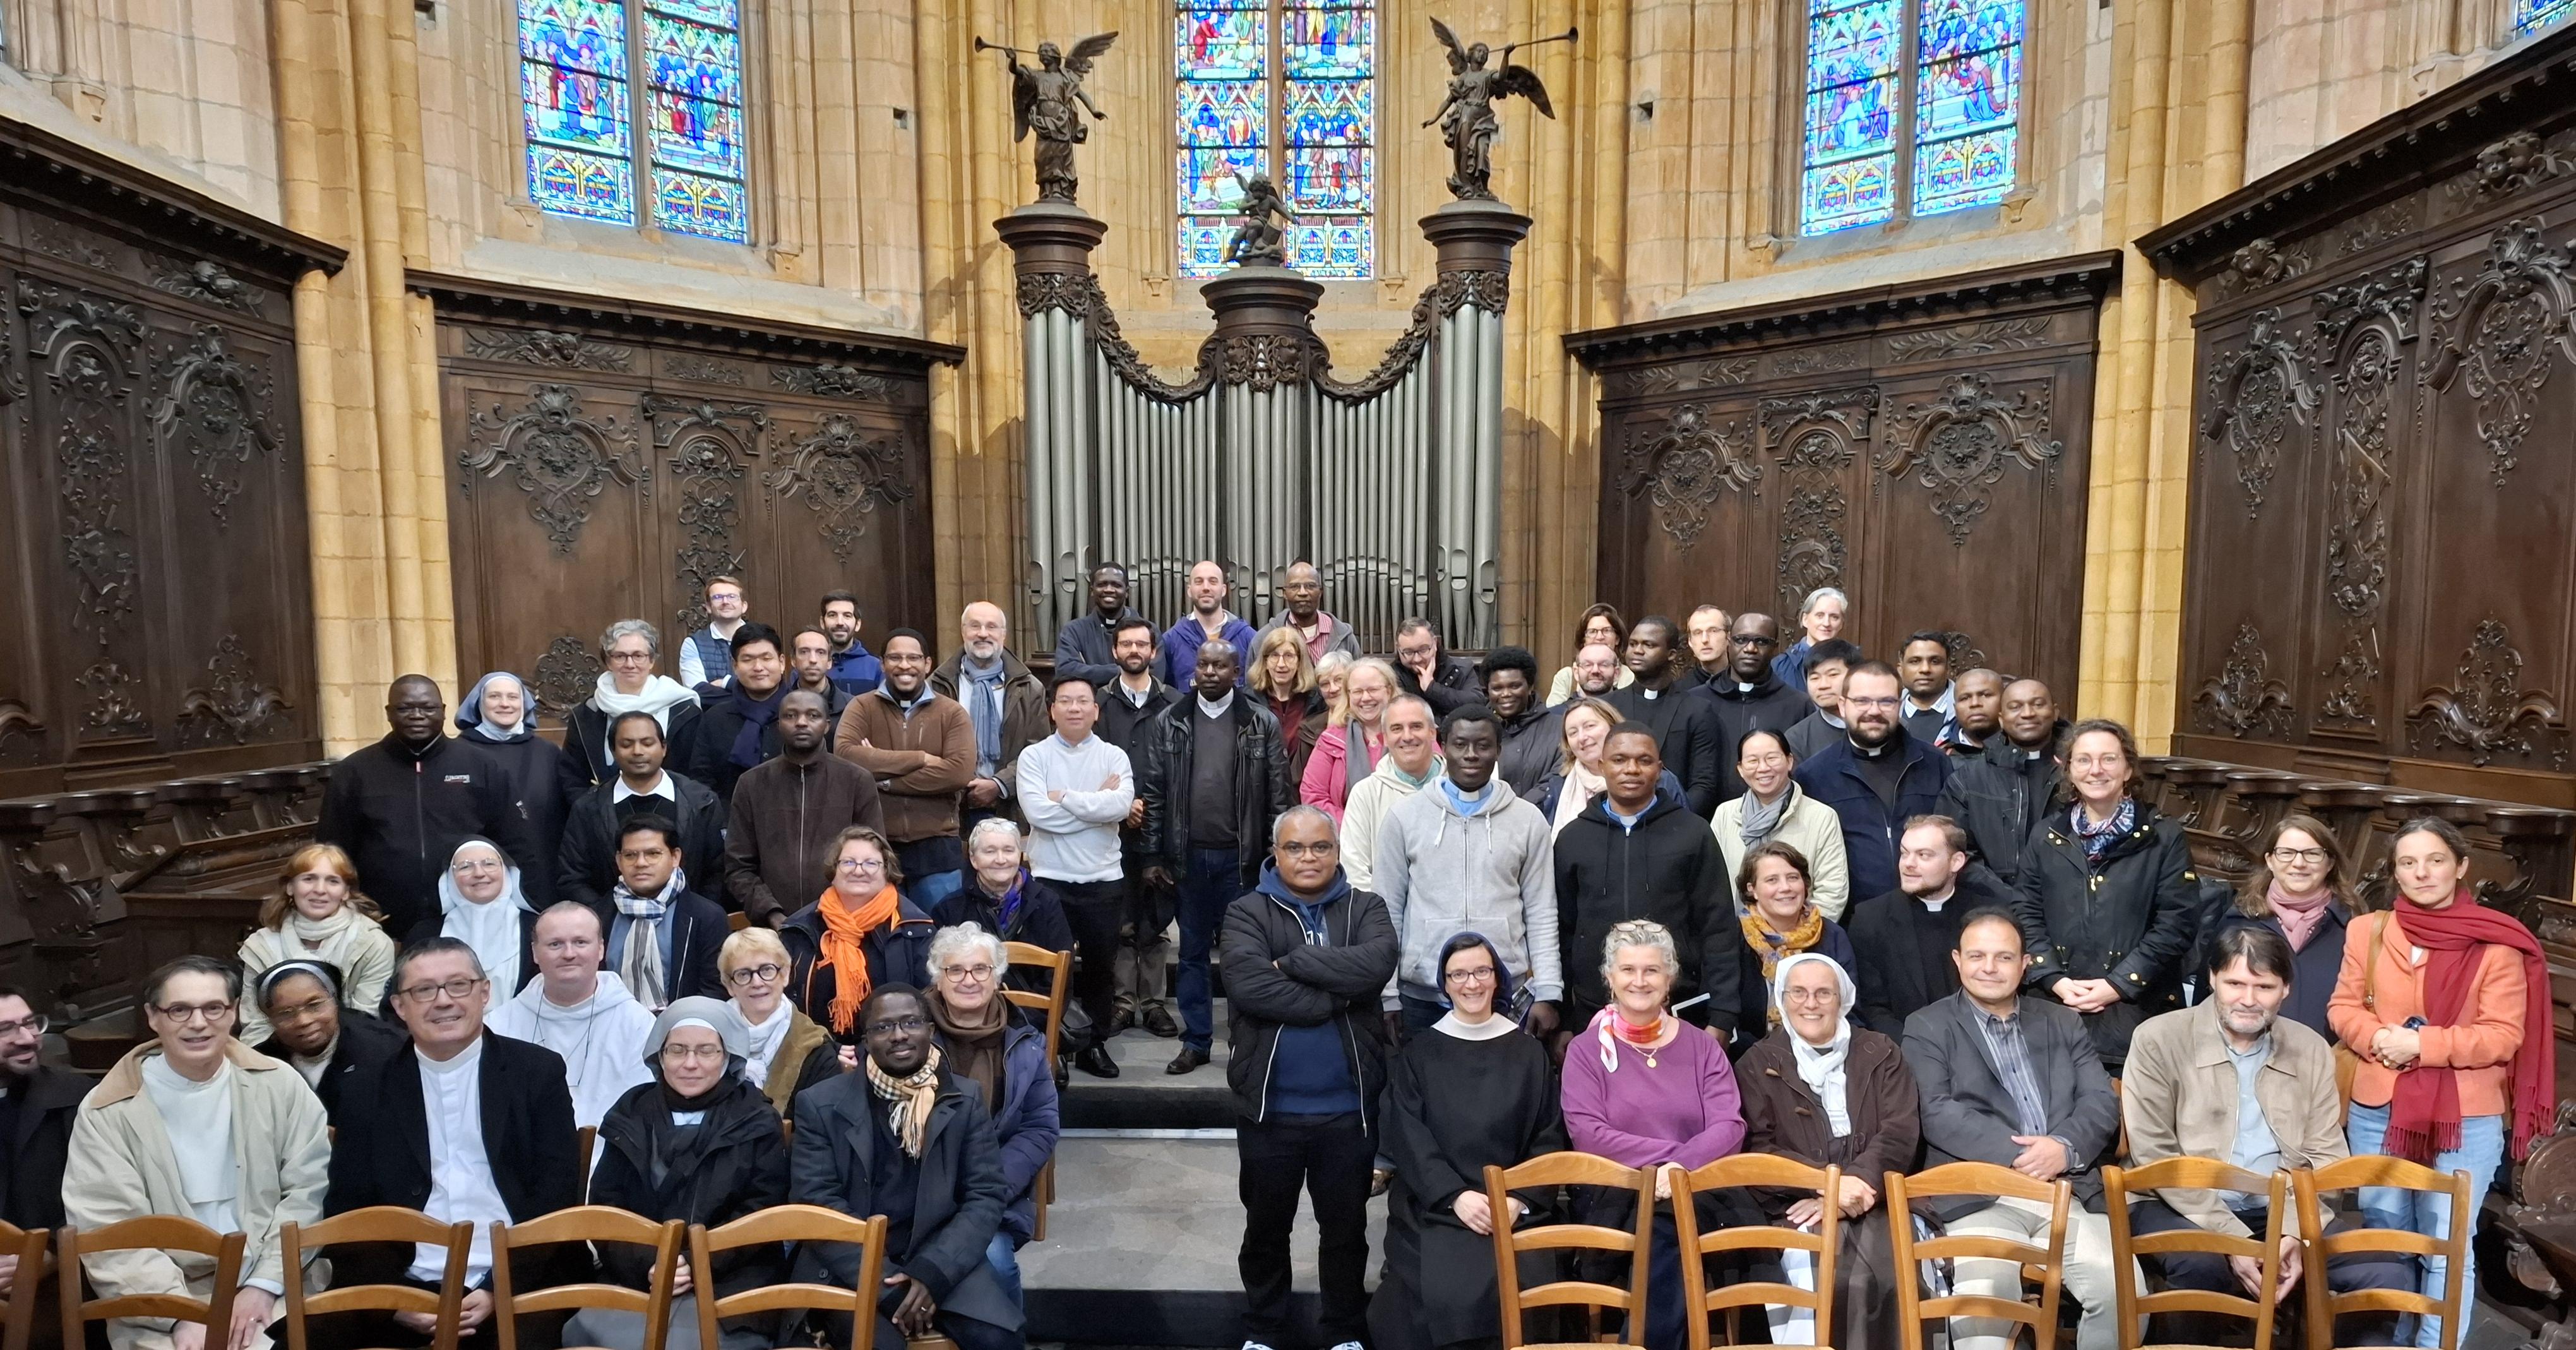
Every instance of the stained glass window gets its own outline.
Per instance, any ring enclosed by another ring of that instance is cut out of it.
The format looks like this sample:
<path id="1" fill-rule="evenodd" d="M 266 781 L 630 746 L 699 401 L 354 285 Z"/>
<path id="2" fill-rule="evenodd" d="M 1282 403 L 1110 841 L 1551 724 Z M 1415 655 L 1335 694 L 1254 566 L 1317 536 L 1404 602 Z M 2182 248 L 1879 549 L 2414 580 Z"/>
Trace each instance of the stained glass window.
<path id="1" fill-rule="evenodd" d="M 1908 216 L 1923 216 L 2000 202 L 2016 181 L 2025 0 L 1810 0 L 1799 207 L 1800 233 L 1812 236 Z"/>
<path id="2" fill-rule="evenodd" d="M 749 240 L 739 0 L 519 0 L 522 94 L 530 199 L 548 213 L 626 225 L 648 222 L 662 229 L 737 243 Z M 639 211 L 639 187 L 649 206 Z"/>
<path id="3" fill-rule="evenodd" d="M 1238 181 L 1259 173 L 1273 175 L 1297 221 L 1286 230 L 1288 264 L 1311 277 L 1367 278 L 1374 270 L 1375 10 L 1368 4 L 1326 0 L 1182 0 L 1174 20 L 1178 261 L 1182 276 L 1211 277 L 1227 269 L 1222 253 L 1238 222 L 1232 213 L 1243 195 Z"/>
<path id="4" fill-rule="evenodd" d="M 2534 34 L 2576 14 L 2576 0 L 2516 0 L 2515 36 L 2519 38 Z"/>

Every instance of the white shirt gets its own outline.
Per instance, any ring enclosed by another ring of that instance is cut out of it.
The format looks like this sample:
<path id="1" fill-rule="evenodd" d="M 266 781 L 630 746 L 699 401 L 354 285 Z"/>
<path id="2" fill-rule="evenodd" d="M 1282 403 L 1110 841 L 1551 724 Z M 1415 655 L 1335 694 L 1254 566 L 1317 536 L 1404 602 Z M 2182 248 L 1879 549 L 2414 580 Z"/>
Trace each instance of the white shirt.
<path id="1" fill-rule="evenodd" d="M 1136 798 L 1136 782 L 1128 753 L 1095 734 L 1074 746 L 1057 733 L 1024 748 L 1019 759 L 1020 806 L 1031 831 L 1028 844 L 1032 874 L 1042 879 L 1081 883 L 1118 880 L 1122 875 L 1120 827 Z M 1115 786 L 1103 790 L 1099 785 L 1115 774 Z M 1048 800 L 1052 791 L 1063 791 L 1062 800 Z"/>
<path id="2" fill-rule="evenodd" d="M 783 996 L 766 1022 L 752 1023 L 746 1015 L 743 1019 L 749 1034 L 742 1079 L 757 1088 L 764 1088 L 775 1057 L 792 1025 L 793 1007 Z"/>
<path id="3" fill-rule="evenodd" d="M 628 786 L 622 775 L 616 781 L 612 790 L 612 806 L 630 798 L 640 796 L 660 797 L 677 805 L 677 794 L 668 772 L 660 773 L 654 785 L 641 793 Z"/>
<path id="4" fill-rule="evenodd" d="M 441 1222 L 469 1221 L 473 1231 L 467 1274 L 468 1288 L 482 1287 L 492 1267 L 490 1224 L 512 1219 L 494 1181 L 482 1131 L 479 1064 L 485 1041 L 480 1037 L 445 1063 L 419 1056 L 433 1189 L 422 1211 Z M 406 1276 L 416 1281 L 435 1282 L 444 1275 L 445 1248 L 440 1245 L 420 1244 Z"/>
<path id="5" fill-rule="evenodd" d="M 543 978 L 530 983 L 508 1002 L 492 1010 L 486 1027 L 494 1033 L 542 1045 L 564 1059 L 577 1126 L 596 1126 L 627 1089 L 652 1080 L 643 1052 L 655 1015 L 631 995 L 615 971 L 601 971 L 592 997 L 567 1007 L 547 1000 Z"/>
<path id="6" fill-rule="evenodd" d="M 236 1205 L 240 1168 L 234 1149 L 233 1075 L 229 1061 L 219 1062 L 216 1073 L 202 1083 L 187 1078 L 169 1065 L 165 1056 L 154 1054 L 142 1059 L 141 1069 L 145 1095 L 161 1117 L 192 1218 L 221 1234 L 238 1228 Z"/>

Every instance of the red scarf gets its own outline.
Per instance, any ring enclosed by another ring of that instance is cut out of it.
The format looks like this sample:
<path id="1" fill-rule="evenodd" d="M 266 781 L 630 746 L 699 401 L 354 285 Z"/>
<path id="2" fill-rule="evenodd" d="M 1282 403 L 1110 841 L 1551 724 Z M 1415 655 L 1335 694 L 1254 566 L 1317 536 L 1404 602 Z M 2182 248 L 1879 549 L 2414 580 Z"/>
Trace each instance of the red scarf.
<path id="1" fill-rule="evenodd" d="M 2487 944 L 2508 946 L 2520 953 L 2525 990 L 2524 1035 L 2509 1068 L 2512 1099 L 2508 1139 L 2512 1158 L 2524 1159 L 2533 1141 L 2549 1130 L 2555 1105 L 2555 1048 L 2546 960 L 2532 933 L 2519 920 L 2479 905 L 2464 885 L 2450 906 L 2433 910 L 2403 899 L 2393 909 L 2404 939 L 2428 953 L 2424 986 L 2425 1019 L 2433 1025 L 2458 1025 L 2466 1012 Z M 2455 1069 L 2426 1067 L 2420 1063 L 2397 1075 L 2384 1149 L 2389 1155 L 2430 1163 L 2438 1153 L 2460 1147 L 2461 1109 Z"/>

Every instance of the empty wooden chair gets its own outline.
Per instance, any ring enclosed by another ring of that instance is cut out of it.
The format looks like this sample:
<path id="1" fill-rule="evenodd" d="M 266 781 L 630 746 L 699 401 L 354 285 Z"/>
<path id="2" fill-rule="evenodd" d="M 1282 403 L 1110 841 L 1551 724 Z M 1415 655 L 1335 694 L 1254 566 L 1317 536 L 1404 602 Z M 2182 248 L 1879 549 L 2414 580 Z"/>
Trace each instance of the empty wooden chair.
<path id="1" fill-rule="evenodd" d="M 56 1234 L 57 1270 L 64 1347 L 83 1346 L 85 1323 L 120 1318 L 172 1319 L 206 1325 L 211 1343 L 221 1346 L 228 1331 L 248 1239 L 240 1232 L 219 1234 L 189 1218 L 154 1214 L 116 1222 L 86 1233 L 68 1224 Z M 214 1262 L 209 1281 L 210 1297 L 202 1300 L 181 1294 L 132 1294 L 84 1300 L 83 1257 L 144 1250 L 196 1255 Z"/>
<path id="2" fill-rule="evenodd" d="M 284 1269 L 301 1272 L 314 1253 L 337 1244 L 380 1243 L 445 1246 L 446 1256 L 441 1287 L 436 1293 L 402 1284 L 350 1285 L 308 1295 L 301 1279 L 285 1280 L 285 1340 L 288 1350 L 309 1350 L 308 1318 L 360 1312 L 428 1314 L 436 1319 L 432 1350 L 454 1350 L 461 1331 L 459 1324 L 472 1241 L 472 1225 L 466 1222 L 442 1223 L 419 1212 L 385 1205 L 353 1211 L 308 1225 L 287 1222 L 280 1230 Z"/>
<path id="3" fill-rule="evenodd" d="M 2257 1174 L 2208 1157 L 2173 1157 L 2136 1168 L 2104 1167 L 2103 1174 L 2113 1255 L 2119 1342 L 2124 1350 L 2136 1350 L 2144 1338 L 2143 1319 L 2165 1313 L 2204 1313 L 2243 1319 L 2251 1325 L 2253 1350 L 2271 1350 L 2277 1304 L 2271 1293 L 2279 1284 L 2281 1236 L 2286 1216 L 2288 1179 L 2284 1173 Z M 2166 1189 L 2213 1189 L 2268 1196 L 2267 1226 L 2259 1237 L 2238 1237 L 2190 1225 L 2168 1232 L 2140 1235 L 2131 1232 L 2129 1197 Z M 2203 1289 L 2170 1288 L 2155 1293 L 2140 1287 L 2145 1277 L 2135 1257 L 2160 1257 L 2197 1252 L 2223 1258 L 2246 1257 L 2259 1261 L 2261 1298 Z"/>
<path id="4" fill-rule="evenodd" d="M 1679 1178 L 1673 1188 L 1672 1205 L 1688 1309 L 1690 1350 L 1710 1350 L 1710 1314 L 1725 1310 L 1731 1321 L 1742 1308 L 1774 1305 L 1808 1309 L 1814 1316 L 1813 1345 L 1834 1346 L 1832 1317 L 1841 1216 L 1837 1202 L 1841 1173 L 1839 1167 L 1816 1168 L 1773 1154 L 1739 1154 L 1714 1161 Z M 1815 1192 L 1823 1202 L 1817 1233 L 1778 1226 L 1738 1226 L 1702 1232 L 1691 1196 L 1697 1192 L 1746 1187 L 1783 1188 Z M 1813 1263 L 1814 1289 L 1805 1291 L 1789 1283 L 1743 1281 L 1707 1288 L 1706 1257 L 1723 1253 L 1764 1250 L 1808 1252 Z M 1728 1344 L 1743 1344 L 1743 1337 L 1730 1330 Z"/>
<path id="5" fill-rule="evenodd" d="M 587 1205 L 561 1210 L 518 1225 L 496 1222 L 492 1229 L 492 1287 L 500 1350 L 518 1350 L 517 1319 L 524 1315 L 597 1309 L 640 1314 L 645 1320 L 644 1346 L 662 1346 L 673 1302 L 672 1281 L 685 1226 L 676 1220 L 660 1224 L 621 1209 Z M 649 1288 L 642 1291 L 600 1282 L 575 1282 L 519 1294 L 513 1287 L 511 1253 L 558 1243 L 605 1243 L 622 1242 L 655 1249 Z"/>
<path id="6" fill-rule="evenodd" d="M 2466 1297 L 2463 1285 L 2471 1225 L 2462 1218 L 2475 1213 L 2469 1173 L 2461 1170 L 2445 1174 L 2411 1161 L 2380 1155 L 2362 1155 L 2314 1169 L 2301 1169 L 2292 1176 L 2306 1255 L 2303 1278 L 2306 1350 L 2332 1350 L 2336 1318 L 2351 1313 L 2390 1312 L 2440 1318 L 2439 1350 L 2457 1350 Z M 2362 1228 L 2326 1235 L 2323 1194 L 2368 1186 L 2448 1195 L 2452 1220 L 2449 1238 L 2439 1240 L 2415 1231 Z M 2349 1252 L 2398 1253 L 2445 1260 L 2444 1290 L 2439 1300 L 2412 1290 L 2372 1289 L 2336 1295 L 2322 1277 L 2333 1257 Z"/>
<path id="7" fill-rule="evenodd" d="M 1910 1176 L 1887 1172 L 1882 1196 L 1897 1221 L 1889 1225 L 1897 1272 L 1898 1308 L 1906 1350 L 1925 1350 L 1924 1319 L 1976 1317 L 2017 1323 L 2031 1329 L 2034 1350 L 2051 1350 L 2057 1336 L 2065 1238 L 2072 1193 L 2066 1180 L 2040 1183 L 1998 1164 L 1958 1161 Z M 1912 1223 L 1903 1221 L 1914 1201 L 1951 1197 L 2020 1198 L 2047 1205 L 2051 1209 L 2044 1244 L 1979 1234 L 1916 1239 Z M 2026 1298 L 2015 1300 L 1979 1295 L 1923 1296 L 1920 1262 L 1963 1258 L 2003 1260 L 2021 1264 Z"/>
<path id="8" fill-rule="evenodd" d="M 13 1256 L 18 1260 L 10 1297 L 0 1307 L 0 1350 L 26 1350 L 32 1340 L 37 1298 L 45 1271 L 45 1252 L 53 1237 L 49 1229 L 21 1229 L 0 1221 L 0 1256 Z"/>
<path id="9" fill-rule="evenodd" d="M 700 1350 L 714 1350 L 721 1345 L 719 1319 L 788 1311 L 849 1312 L 861 1336 L 873 1330 L 876 1298 L 882 1276 L 887 1221 L 882 1215 L 859 1220 L 821 1206 L 792 1204 L 770 1208 L 713 1229 L 694 1224 L 688 1232 L 689 1255 L 699 1296 L 695 1300 Z M 805 1282 L 782 1282 L 720 1298 L 707 1296 L 715 1288 L 714 1256 L 725 1251 L 763 1243 L 839 1242 L 861 1247 L 857 1278 L 851 1287 Z"/>
<path id="10" fill-rule="evenodd" d="M 1509 1215 L 1512 1191 L 1580 1184 L 1635 1193 L 1634 1228 L 1624 1229 L 1581 1223 L 1544 1224 L 1517 1230 L 1504 1221 L 1493 1224 L 1503 1345 L 1508 1350 L 1572 1350 L 1597 1346 L 1597 1318 L 1602 1309 L 1615 1309 L 1625 1314 L 1623 1345 L 1638 1346 L 1645 1333 L 1655 1198 L 1653 1173 L 1589 1154 L 1567 1152 L 1544 1155 L 1508 1169 L 1490 1166 L 1484 1172 L 1486 1191 L 1496 1215 Z M 1519 1259 L 1523 1253 L 1551 1251 L 1598 1252 L 1629 1257 L 1631 1285 L 1626 1289 L 1576 1278 L 1523 1287 Z M 1525 1333 L 1524 1316 L 1529 1310 L 1552 1307 L 1581 1308 L 1596 1327 L 1595 1339 L 1571 1343 L 1530 1342 Z"/>

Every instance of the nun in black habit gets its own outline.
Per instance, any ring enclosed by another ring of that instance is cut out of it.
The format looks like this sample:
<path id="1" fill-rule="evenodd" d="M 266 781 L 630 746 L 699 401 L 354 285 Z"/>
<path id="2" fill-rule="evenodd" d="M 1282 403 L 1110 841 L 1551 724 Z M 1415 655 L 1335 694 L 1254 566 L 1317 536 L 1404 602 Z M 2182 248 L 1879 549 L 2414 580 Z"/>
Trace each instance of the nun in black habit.
<path id="1" fill-rule="evenodd" d="M 1482 1179 L 1486 1165 L 1510 1166 L 1567 1147 L 1555 1072 L 1544 1046 L 1502 1010 L 1510 1005 L 1508 969 L 1487 939 L 1473 932 L 1453 936 L 1441 952 L 1440 971 L 1451 1009 L 1426 1032 L 1412 1037 L 1392 1067 L 1385 1100 L 1384 1147 L 1396 1170 L 1390 1189 L 1383 1276 L 1368 1313 L 1376 1350 L 1445 1350 L 1497 1346 L 1501 1340 L 1491 1233 L 1494 1221 L 1525 1225 L 1545 1198 L 1536 1193 L 1514 1196 L 1509 1218 L 1492 1214 Z"/>

